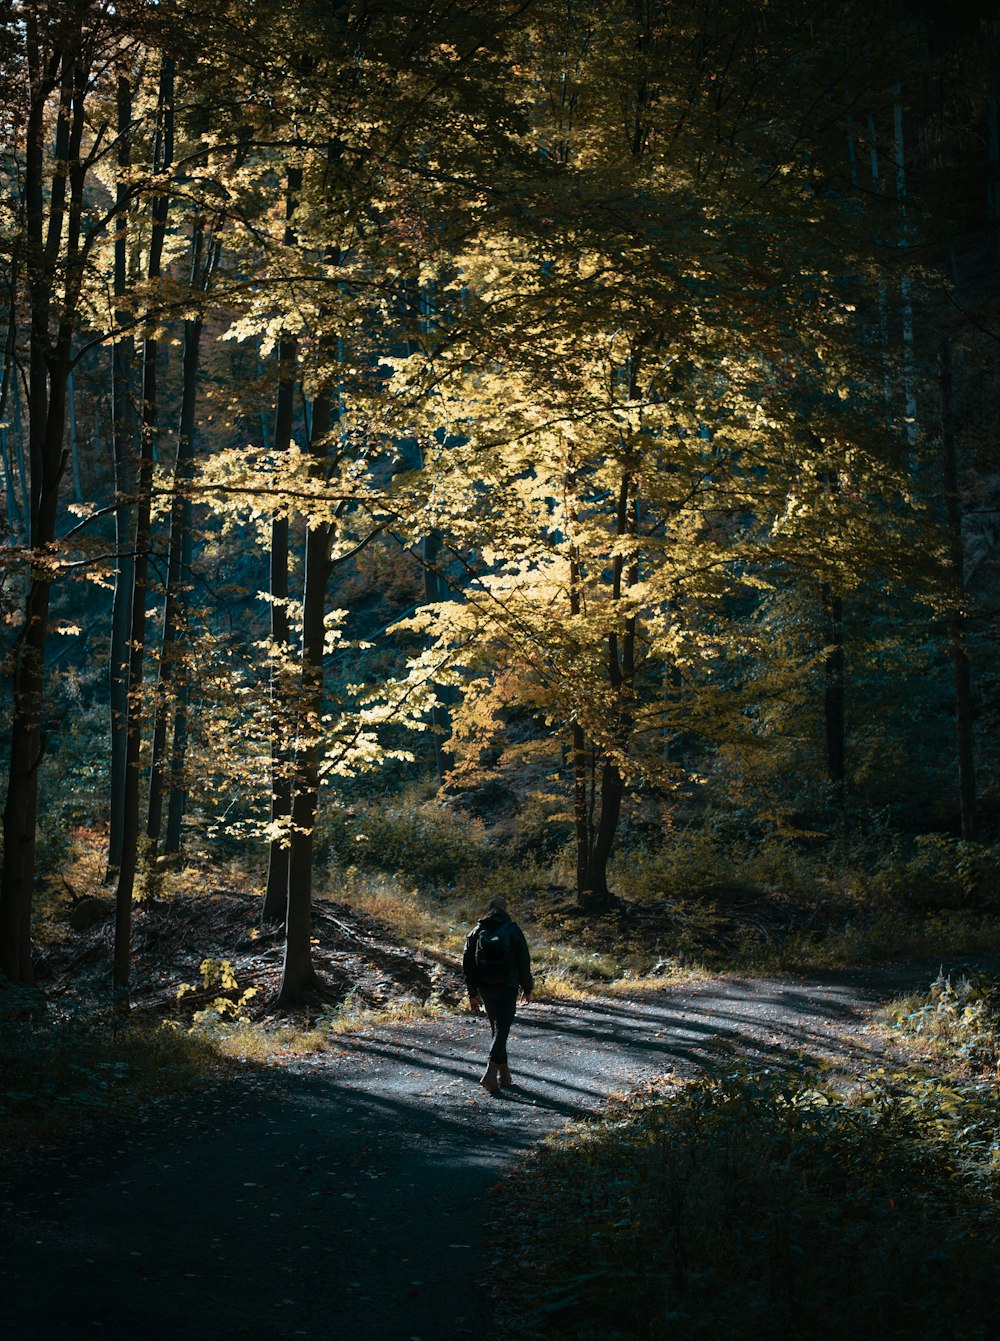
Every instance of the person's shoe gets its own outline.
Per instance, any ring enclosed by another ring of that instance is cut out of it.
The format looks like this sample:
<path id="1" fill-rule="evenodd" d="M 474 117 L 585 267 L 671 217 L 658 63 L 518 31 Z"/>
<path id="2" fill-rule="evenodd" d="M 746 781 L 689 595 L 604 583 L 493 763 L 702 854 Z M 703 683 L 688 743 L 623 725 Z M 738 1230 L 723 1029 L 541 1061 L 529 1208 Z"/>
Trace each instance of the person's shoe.
<path id="1" fill-rule="evenodd" d="M 500 1064 L 499 1069 L 499 1085 L 509 1087 L 513 1085 L 511 1073 L 507 1064 Z"/>
<path id="2" fill-rule="evenodd" d="M 488 1091 L 493 1094 L 499 1093 L 500 1087 L 498 1075 L 498 1064 L 490 1062 L 480 1080 L 480 1084 Z"/>

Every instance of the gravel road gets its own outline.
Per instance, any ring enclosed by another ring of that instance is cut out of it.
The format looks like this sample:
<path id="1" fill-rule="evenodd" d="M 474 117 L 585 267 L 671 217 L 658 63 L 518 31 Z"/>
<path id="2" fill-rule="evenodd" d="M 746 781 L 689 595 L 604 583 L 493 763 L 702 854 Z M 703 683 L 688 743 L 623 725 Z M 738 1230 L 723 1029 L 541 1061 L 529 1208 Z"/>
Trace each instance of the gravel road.
<path id="1" fill-rule="evenodd" d="M 866 1033 L 866 1011 L 903 988 L 925 986 L 934 969 L 915 965 L 808 979 L 715 980 L 662 992 L 641 1002 L 602 1000 L 521 1007 L 510 1044 L 516 1089 L 493 1098 L 477 1085 L 489 1039 L 483 1016 L 455 1015 L 349 1038 L 339 1056 L 252 1072 L 189 1099 L 161 1102 L 74 1152 L 54 1152 L 0 1186 L 4 1240 L 0 1254 L 1 1336 L 36 1341 L 106 1338 L 152 1341 L 307 1338 L 311 1341 L 431 1341 L 467 1337 L 494 1338 L 487 1281 L 491 1189 L 506 1168 L 548 1132 L 598 1104 L 606 1095 L 668 1071 L 687 1076 L 727 1058 L 834 1058 L 848 1073 L 878 1062 L 877 1042 Z"/>

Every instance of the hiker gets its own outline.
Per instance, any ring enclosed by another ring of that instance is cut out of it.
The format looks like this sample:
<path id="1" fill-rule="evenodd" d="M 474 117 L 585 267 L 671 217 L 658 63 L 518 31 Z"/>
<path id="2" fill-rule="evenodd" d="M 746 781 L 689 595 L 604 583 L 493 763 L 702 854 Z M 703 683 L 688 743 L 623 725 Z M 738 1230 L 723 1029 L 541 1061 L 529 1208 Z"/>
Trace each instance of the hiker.
<path id="1" fill-rule="evenodd" d="M 529 1003 L 533 987 L 529 950 L 524 935 L 508 914 L 505 901 L 498 896 L 490 900 L 486 913 L 466 939 L 463 961 L 463 970 L 468 990 L 471 1010 L 478 1013 L 484 1006 L 489 1019 L 493 1040 L 486 1069 L 479 1083 L 495 1095 L 503 1087 L 514 1083 L 508 1066 L 507 1039 L 515 1016 L 519 989 L 523 992 L 522 1003 Z"/>

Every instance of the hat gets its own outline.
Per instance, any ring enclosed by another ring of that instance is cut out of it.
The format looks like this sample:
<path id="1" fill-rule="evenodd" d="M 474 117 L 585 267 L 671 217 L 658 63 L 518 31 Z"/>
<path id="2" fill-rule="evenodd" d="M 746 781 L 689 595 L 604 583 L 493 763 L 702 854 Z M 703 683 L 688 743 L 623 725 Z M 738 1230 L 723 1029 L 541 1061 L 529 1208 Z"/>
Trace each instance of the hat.
<path id="1" fill-rule="evenodd" d="M 496 896 L 489 901 L 488 907 L 488 911 L 507 912 L 507 907 L 506 902 L 502 897 Z"/>

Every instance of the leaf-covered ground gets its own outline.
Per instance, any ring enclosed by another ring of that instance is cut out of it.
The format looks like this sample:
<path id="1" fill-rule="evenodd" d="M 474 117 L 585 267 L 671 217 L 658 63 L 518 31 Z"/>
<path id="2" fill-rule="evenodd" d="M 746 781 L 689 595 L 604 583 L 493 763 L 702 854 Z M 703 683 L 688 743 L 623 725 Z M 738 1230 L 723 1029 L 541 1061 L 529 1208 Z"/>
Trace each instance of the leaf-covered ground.
<path id="1" fill-rule="evenodd" d="M 257 1019 L 266 1014 L 279 989 L 283 952 L 283 929 L 260 927 L 260 898 L 231 888 L 214 888 L 198 893 L 149 898 L 136 905 L 133 920 L 132 1002 L 138 1016 L 186 1019 L 222 995 L 236 1001 L 251 987 L 255 993 L 243 1003 L 245 1013 Z M 334 902 L 317 900 L 313 909 L 313 956 L 333 1009 L 349 998 L 360 1006 L 378 1009 L 409 1002 L 424 1003 L 433 995 L 446 1004 L 457 1001 L 462 983 L 453 963 L 400 945 L 376 917 Z M 39 981 L 52 1008 L 79 998 L 99 996 L 108 990 L 113 938 L 113 912 L 110 899 L 91 901 L 96 922 L 77 931 L 66 923 L 46 948 L 39 965 Z M 201 970 L 206 961 L 215 968 L 206 974 Z M 224 982 L 220 965 L 230 966 Z"/>

